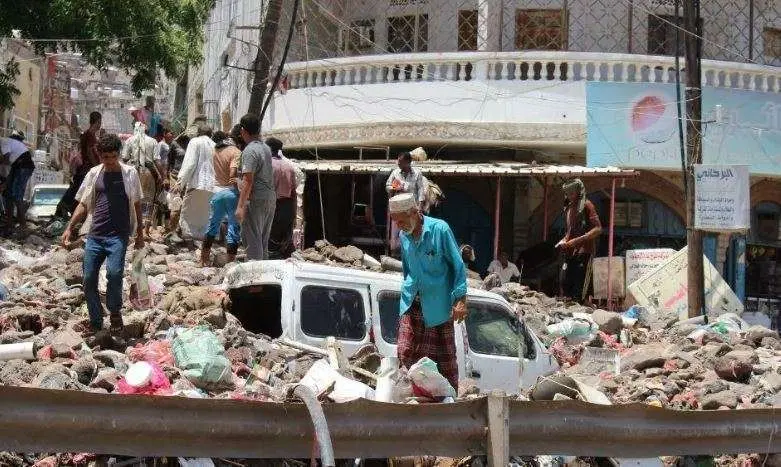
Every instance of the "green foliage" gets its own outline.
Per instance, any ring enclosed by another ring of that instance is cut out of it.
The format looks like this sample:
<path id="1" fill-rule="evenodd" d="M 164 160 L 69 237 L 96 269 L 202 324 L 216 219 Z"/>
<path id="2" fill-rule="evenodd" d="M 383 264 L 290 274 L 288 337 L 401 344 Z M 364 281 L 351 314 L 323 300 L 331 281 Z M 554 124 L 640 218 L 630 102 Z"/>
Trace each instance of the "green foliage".
<path id="1" fill-rule="evenodd" d="M 20 72 L 18 63 L 12 59 L 5 65 L 4 69 L 0 67 L 0 109 L 6 109 L 14 106 L 14 97 L 20 94 L 20 90 L 15 85 L 15 81 Z"/>
<path id="2" fill-rule="evenodd" d="M 201 60 L 204 40 L 202 27 L 215 0 L 0 0 L 0 35 L 9 37 L 14 29 L 20 31 L 22 39 L 53 39 L 52 41 L 34 42 L 37 52 L 69 51 L 80 52 L 88 63 L 100 69 L 113 65 L 133 75 L 132 88 L 136 93 L 153 88 L 158 71 L 164 72 L 168 77 L 177 78 L 183 75 L 188 64 Z M 76 39 L 73 41 L 64 41 L 56 39 Z"/>

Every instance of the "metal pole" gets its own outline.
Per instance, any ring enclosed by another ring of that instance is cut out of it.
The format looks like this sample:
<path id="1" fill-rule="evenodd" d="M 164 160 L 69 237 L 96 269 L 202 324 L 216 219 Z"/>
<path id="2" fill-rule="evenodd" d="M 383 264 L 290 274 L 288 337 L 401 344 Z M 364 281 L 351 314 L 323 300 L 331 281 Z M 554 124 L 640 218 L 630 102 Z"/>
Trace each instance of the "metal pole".
<path id="1" fill-rule="evenodd" d="M 544 215 L 543 222 L 543 241 L 547 241 L 548 237 L 548 204 L 549 186 L 549 182 L 547 176 L 544 180 L 543 208 L 544 210 L 543 217 Z"/>
<path id="2" fill-rule="evenodd" d="M 616 179 L 613 177 L 612 182 L 610 202 L 609 227 L 608 252 L 607 290 L 608 309 L 612 311 L 612 262 L 614 251 L 614 223 L 615 199 Z"/>
<path id="3" fill-rule="evenodd" d="M 753 61 L 754 55 L 754 21 L 755 19 L 754 0 L 749 0 L 749 60 Z"/>
<path id="4" fill-rule="evenodd" d="M 499 255 L 499 244 L 500 222 L 501 193 L 501 177 L 497 177 L 497 182 L 495 200 L 495 206 L 494 245 L 494 259 L 497 259 Z"/>
<path id="5" fill-rule="evenodd" d="M 701 103 L 701 43 L 699 39 L 701 32 L 699 28 L 699 0 L 684 0 L 684 21 L 686 32 L 685 40 L 686 56 L 686 89 L 687 139 L 687 166 L 688 187 L 686 204 L 687 214 L 688 272 L 687 276 L 688 292 L 688 317 L 695 317 L 702 314 L 704 298 L 703 275 L 703 256 L 702 233 L 694 229 L 696 191 L 693 173 L 693 164 L 702 164 Z"/>

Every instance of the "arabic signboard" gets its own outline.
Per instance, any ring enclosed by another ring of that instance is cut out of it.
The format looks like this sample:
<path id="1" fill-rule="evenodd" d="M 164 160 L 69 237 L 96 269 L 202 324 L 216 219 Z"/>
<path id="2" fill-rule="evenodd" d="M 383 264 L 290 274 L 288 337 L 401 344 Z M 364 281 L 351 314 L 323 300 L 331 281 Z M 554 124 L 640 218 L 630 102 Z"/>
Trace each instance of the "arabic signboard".
<path id="1" fill-rule="evenodd" d="M 630 83 L 590 82 L 586 85 L 587 112 L 587 166 L 592 167 L 608 166 L 681 171 L 681 151 L 678 124 L 676 87 L 671 83 Z M 702 118 L 709 123 L 702 137 L 703 163 L 725 165 L 750 163 L 752 175 L 781 175 L 781 153 L 774 149 L 781 146 L 781 94 L 711 87 L 705 86 L 702 91 Z"/>
<path id="2" fill-rule="evenodd" d="M 656 268 L 628 286 L 628 291 L 635 299 L 637 304 L 654 308 L 658 310 L 667 310 L 674 311 L 683 319 L 688 318 L 688 301 L 687 270 L 688 266 L 687 247 L 684 247 Z M 703 256 L 704 273 L 705 307 L 709 315 L 718 316 L 730 312 L 740 314 L 744 309 L 743 305 L 710 262 L 707 257 Z"/>
<path id="3" fill-rule="evenodd" d="M 750 210 L 749 199 L 750 195 L 749 174 L 749 165 L 730 165 L 732 166 L 698 164 L 694 166 L 695 184 L 695 228 L 700 230 L 717 231 L 723 231 L 746 230 L 750 228 Z"/>
<path id="4" fill-rule="evenodd" d="M 599 257 L 592 260 L 592 270 L 594 298 L 599 299 L 607 299 L 608 293 L 608 257 Z M 612 297 L 625 297 L 624 266 L 624 259 L 621 257 L 613 257 L 610 266 L 610 275 L 612 278 Z"/>
<path id="5" fill-rule="evenodd" d="M 648 249 L 626 250 L 626 284 L 630 285 L 663 263 L 676 252 L 674 249 L 664 248 L 659 249 Z"/>

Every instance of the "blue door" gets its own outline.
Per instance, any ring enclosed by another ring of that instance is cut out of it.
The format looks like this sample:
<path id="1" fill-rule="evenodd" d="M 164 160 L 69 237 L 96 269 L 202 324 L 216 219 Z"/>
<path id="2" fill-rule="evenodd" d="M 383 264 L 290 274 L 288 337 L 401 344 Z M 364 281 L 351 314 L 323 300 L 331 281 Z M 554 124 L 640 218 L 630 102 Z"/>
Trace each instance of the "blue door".
<path id="1" fill-rule="evenodd" d="M 459 244 L 468 244 L 474 247 L 476 257 L 475 266 L 478 272 L 482 274 L 486 272 L 488 266 L 493 259 L 493 228 L 490 216 L 482 206 L 473 200 L 471 196 L 461 191 L 449 188 L 445 194 L 446 198 L 440 206 L 432 210 L 431 215 L 445 220 L 450 226 Z"/>

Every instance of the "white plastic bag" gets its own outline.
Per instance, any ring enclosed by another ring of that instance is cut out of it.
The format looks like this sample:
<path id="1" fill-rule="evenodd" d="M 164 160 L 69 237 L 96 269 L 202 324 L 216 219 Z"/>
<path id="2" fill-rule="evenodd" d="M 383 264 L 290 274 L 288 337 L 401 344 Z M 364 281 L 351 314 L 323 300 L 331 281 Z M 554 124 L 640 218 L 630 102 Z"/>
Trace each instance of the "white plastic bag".
<path id="1" fill-rule="evenodd" d="M 446 378 L 438 371 L 437 364 L 428 357 L 424 357 L 410 367 L 409 372 L 409 377 L 417 390 L 424 392 L 424 395 L 436 398 L 443 397 L 457 397 L 456 391 Z"/>
<path id="2" fill-rule="evenodd" d="M 139 310 L 146 310 L 152 307 L 154 303 L 153 296 L 150 288 L 147 274 L 143 262 L 149 250 L 147 246 L 141 250 L 134 253 L 132 264 L 130 283 L 130 301 L 134 309 Z"/>
<path id="3" fill-rule="evenodd" d="M 313 365 L 300 382 L 311 389 L 318 395 L 324 392 L 333 385 L 333 389 L 328 395 L 329 399 L 337 403 L 346 402 L 360 398 L 364 398 L 373 400 L 375 396 L 374 390 L 362 383 L 345 377 L 340 374 L 328 364 L 326 360 L 319 360 Z"/>

